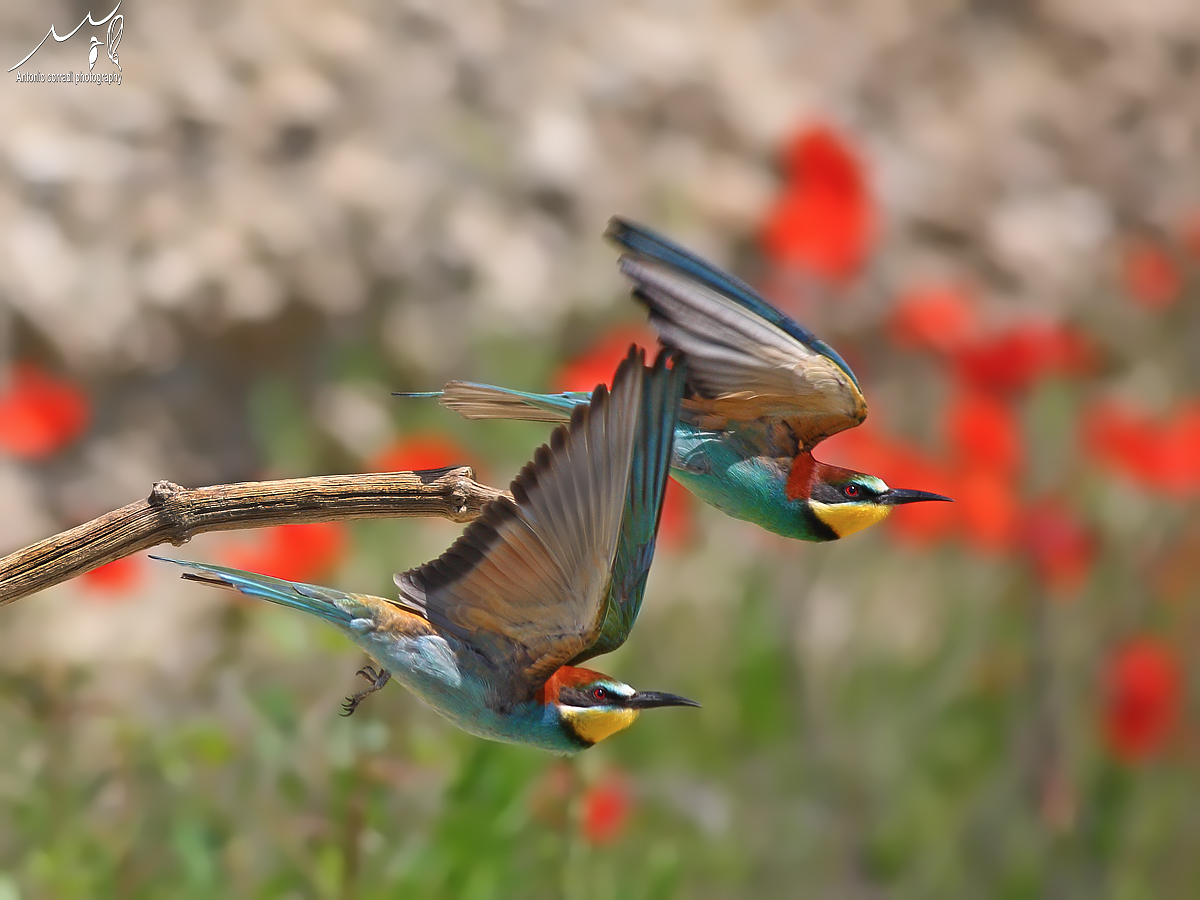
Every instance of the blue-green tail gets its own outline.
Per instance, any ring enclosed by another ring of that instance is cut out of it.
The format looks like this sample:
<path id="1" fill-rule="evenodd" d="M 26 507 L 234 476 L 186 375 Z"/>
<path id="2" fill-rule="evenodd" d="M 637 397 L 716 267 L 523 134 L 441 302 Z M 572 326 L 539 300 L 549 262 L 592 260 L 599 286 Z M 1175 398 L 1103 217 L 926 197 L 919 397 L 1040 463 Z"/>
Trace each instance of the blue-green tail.
<path id="1" fill-rule="evenodd" d="M 537 394 L 477 383 L 453 381 L 447 384 L 445 390 L 437 392 L 398 393 L 394 396 L 414 398 L 438 398 L 442 405 L 457 412 L 466 419 L 509 419 L 555 423 L 569 422 L 574 409 L 579 406 L 585 406 L 590 402 L 591 394 L 587 392 L 565 392 L 554 394 Z"/>
<path id="2" fill-rule="evenodd" d="M 323 586 L 292 582 L 278 578 L 221 566 L 155 556 L 152 559 L 176 564 L 194 570 L 183 574 L 183 579 L 235 591 L 314 615 L 332 624 L 343 627 L 348 626 L 362 604 L 351 595 Z"/>

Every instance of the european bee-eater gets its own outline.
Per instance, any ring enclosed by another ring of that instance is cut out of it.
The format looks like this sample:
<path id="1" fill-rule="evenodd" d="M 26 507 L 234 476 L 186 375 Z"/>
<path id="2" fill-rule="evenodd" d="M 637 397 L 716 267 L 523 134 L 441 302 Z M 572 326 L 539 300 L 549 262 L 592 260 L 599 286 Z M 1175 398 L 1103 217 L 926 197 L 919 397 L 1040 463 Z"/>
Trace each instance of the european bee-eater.
<path id="1" fill-rule="evenodd" d="M 749 521 L 782 536 L 809 541 L 829 541 L 850 535 L 885 519 L 897 505 L 950 498 L 925 491 L 891 488 L 878 477 L 816 461 L 811 452 L 822 439 L 863 422 L 868 408 L 857 381 L 846 362 L 833 349 L 761 297 L 748 285 L 650 230 L 619 218 L 612 218 L 605 236 L 627 251 L 620 259 L 621 270 L 634 282 L 633 296 L 644 305 L 663 345 L 680 353 L 688 366 L 687 388 L 675 434 L 672 476 L 699 498 L 735 518 Z M 440 397 L 441 403 L 468 418 L 507 418 L 553 422 L 565 421 L 577 405 L 587 403 L 586 393 L 535 394 L 455 380 L 442 391 L 402 396 Z"/>
<path id="2" fill-rule="evenodd" d="M 184 579 L 231 589 L 318 616 L 338 628 L 381 666 L 360 671 L 372 684 L 346 701 L 347 712 L 393 677 L 435 710 L 466 731 L 488 739 L 530 745 L 563 755 L 577 752 L 631 725 L 644 708 L 699 705 L 677 695 L 642 691 L 577 664 L 622 645 L 637 618 L 651 561 L 687 365 L 678 360 L 668 369 L 666 352 L 648 369 L 642 351 L 633 349 L 617 370 L 611 393 L 601 386 L 553 434 L 511 485 L 512 497 L 491 501 L 444 555 L 394 578 L 400 595 L 393 600 L 282 580 L 223 567 L 171 560 L 192 569 Z"/>

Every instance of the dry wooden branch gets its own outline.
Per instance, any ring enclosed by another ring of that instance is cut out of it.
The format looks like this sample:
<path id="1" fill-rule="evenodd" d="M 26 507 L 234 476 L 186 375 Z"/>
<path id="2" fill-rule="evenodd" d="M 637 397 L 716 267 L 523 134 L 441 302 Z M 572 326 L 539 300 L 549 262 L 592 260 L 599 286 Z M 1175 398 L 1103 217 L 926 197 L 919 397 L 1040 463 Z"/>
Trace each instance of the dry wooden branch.
<path id="1" fill-rule="evenodd" d="M 475 519 L 485 503 L 507 493 L 476 482 L 471 467 L 462 466 L 417 472 L 325 476 L 267 482 L 255 482 L 187 489 L 167 481 L 156 482 L 148 498 L 128 505 L 18 551 L 0 559 L 0 606 L 84 573 L 112 561 L 165 542 L 180 546 L 197 533 L 268 526 L 286 523 L 308 523 L 367 518 L 436 516 L 463 523 Z"/>

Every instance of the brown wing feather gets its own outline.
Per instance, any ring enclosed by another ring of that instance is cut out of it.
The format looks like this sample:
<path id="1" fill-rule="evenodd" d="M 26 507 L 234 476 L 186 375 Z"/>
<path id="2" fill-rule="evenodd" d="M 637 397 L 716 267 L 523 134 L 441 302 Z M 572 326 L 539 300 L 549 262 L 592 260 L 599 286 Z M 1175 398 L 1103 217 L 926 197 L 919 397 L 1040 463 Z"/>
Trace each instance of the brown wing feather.
<path id="1" fill-rule="evenodd" d="M 689 385 L 693 391 L 683 408 L 700 427 L 723 428 L 732 423 L 775 419 L 787 421 L 801 449 L 808 449 L 826 437 L 860 423 L 868 412 L 865 399 L 850 375 L 835 361 L 742 305 L 665 264 L 646 258 L 628 255 L 621 258 L 622 271 L 636 283 L 635 294 L 650 309 L 650 319 L 665 346 L 684 352 L 689 366 Z"/>
<path id="2" fill-rule="evenodd" d="M 486 505 L 481 515 L 441 557 L 395 577 L 402 604 L 474 647 L 506 682 L 507 693 L 514 698 L 531 697 L 555 669 L 590 646 L 599 634 L 625 500 L 644 373 L 644 354 L 631 352 L 616 373 L 612 394 L 599 387 L 589 406 L 576 409 L 569 425 L 556 429 L 548 446 L 541 447 L 511 485 L 514 500 L 500 499 Z"/>

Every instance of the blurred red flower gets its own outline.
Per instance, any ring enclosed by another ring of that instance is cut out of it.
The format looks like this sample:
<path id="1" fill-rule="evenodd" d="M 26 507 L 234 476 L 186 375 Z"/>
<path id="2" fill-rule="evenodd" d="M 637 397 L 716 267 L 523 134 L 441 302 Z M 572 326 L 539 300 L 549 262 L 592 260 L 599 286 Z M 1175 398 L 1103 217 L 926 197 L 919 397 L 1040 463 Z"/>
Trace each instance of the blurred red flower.
<path id="1" fill-rule="evenodd" d="M 103 595 L 110 599 L 122 599 L 137 587 L 144 575 L 144 565 L 140 556 L 126 556 L 91 570 L 81 576 L 83 584 L 90 590 Z"/>
<path id="2" fill-rule="evenodd" d="M 343 554 L 347 542 L 343 523 L 333 523 L 287 524 L 267 528 L 257 546 L 234 548 L 225 553 L 225 565 L 292 581 L 311 582 L 321 579 L 337 564 Z"/>
<path id="3" fill-rule="evenodd" d="M 1156 457 L 1158 453 L 1156 426 L 1149 417 L 1122 404 L 1111 401 L 1103 401 L 1087 407 L 1081 418 L 1081 442 L 1085 452 L 1100 464 L 1116 469 L 1143 485 L 1157 480 Z"/>
<path id="4" fill-rule="evenodd" d="M 1024 513 L 1020 531 L 1026 553 L 1038 578 L 1053 594 L 1068 595 L 1077 590 L 1087 577 L 1096 553 L 1096 545 L 1093 536 L 1084 523 L 1058 498 L 1044 498 L 1028 506 Z"/>
<path id="5" fill-rule="evenodd" d="M 1132 240 L 1125 246 L 1122 264 L 1122 275 L 1125 288 L 1131 298 L 1140 305 L 1153 310 L 1163 309 L 1173 304 L 1179 296 L 1182 285 L 1182 277 L 1175 262 L 1163 246 L 1145 239 Z"/>
<path id="6" fill-rule="evenodd" d="M 1161 481 L 1164 490 L 1176 496 L 1200 494 L 1200 402 L 1192 401 L 1181 406 L 1165 423 L 1159 435 Z"/>
<path id="7" fill-rule="evenodd" d="M 1122 474 L 1143 488 L 1159 491 L 1176 498 L 1200 494 L 1200 403 L 1193 401 L 1183 405 L 1161 424 L 1141 412 L 1112 401 L 1104 401 L 1089 407 L 1082 419 L 1082 443 L 1085 450 L 1095 461 Z"/>
<path id="8" fill-rule="evenodd" d="M 888 322 L 888 331 L 892 340 L 899 346 L 948 353 L 960 347 L 977 331 L 979 323 L 974 298 L 961 288 L 951 285 L 931 285 L 910 290 L 898 299 Z"/>
<path id="9" fill-rule="evenodd" d="M 787 181 L 782 195 L 764 224 L 761 239 L 764 252 L 777 264 L 797 267 L 831 282 L 845 282 L 858 272 L 866 256 L 875 218 L 875 211 L 861 163 L 846 140 L 831 128 L 819 125 L 802 131 L 783 149 L 783 164 Z"/>
<path id="10" fill-rule="evenodd" d="M 960 348 L 955 355 L 957 374 L 963 381 L 980 389 L 1002 392 L 1017 392 L 1027 390 L 1039 379 L 1051 374 L 1066 375 L 1088 374 L 1094 366 L 1094 352 L 1090 343 L 1083 334 L 1062 323 L 1024 322 L 1004 332 L 974 341 Z"/>
<path id="11" fill-rule="evenodd" d="M 609 843 L 618 837 L 627 822 L 633 806 L 631 793 L 625 779 L 610 771 L 601 780 L 587 788 L 582 796 L 581 827 L 584 838 L 590 843 L 598 845 Z"/>
<path id="12" fill-rule="evenodd" d="M 647 349 L 648 362 L 654 357 L 658 344 L 656 335 L 648 325 L 619 325 L 602 335 L 583 352 L 562 366 L 553 379 L 554 390 L 591 392 L 600 384 L 611 386 L 616 369 L 627 354 L 631 343 Z"/>
<path id="13" fill-rule="evenodd" d="M 1010 403 L 994 395 L 976 391 L 960 392 L 946 411 L 946 431 L 951 450 L 963 464 L 973 468 L 983 468 L 1008 476 L 1014 475 L 1022 466 L 1024 453 L 1020 424 Z"/>
<path id="14" fill-rule="evenodd" d="M 1020 513 L 1016 490 L 1012 480 L 1000 473 L 982 468 L 968 468 L 960 475 L 954 496 L 963 527 L 963 537 L 977 549 L 984 552 L 995 552 L 1007 550 L 1012 546 L 1016 537 Z"/>
<path id="15" fill-rule="evenodd" d="M 467 453 L 455 442 L 438 433 L 414 433 L 398 439 L 378 453 L 368 464 L 369 471 L 379 472 L 402 472 L 441 468 L 456 465 L 469 465 Z"/>
<path id="16" fill-rule="evenodd" d="M 31 363 L 18 363 L 13 368 L 8 388 L 0 394 L 0 450 L 21 458 L 32 459 L 43 458 L 55 452 L 78 437 L 85 428 L 90 414 L 85 394 L 72 382 L 53 376 Z"/>
<path id="17" fill-rule="evenodd" d="M 658 534 L 657 547 L 667 551 L 673 551 L 682 549 L 689 545 L 694 536 L 695 501 L 688 491 L 672 479 L 668 479 L 664 499 Z"/>
<path id="18" fill-rule="evenodd" d="M 1155 638 L 1143 636 L 1130 640 L 1117 650 L 1107 662 L 1104 677 L 1104 698 L 1103 731 L 1111 752 L 1124 762 L 1134 763 L 1143 761 L 1160 749 L 1178 721 L 1182 694 L 1180 667 L 1171 648 Z"/>

